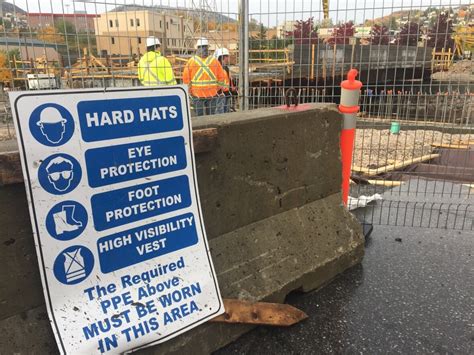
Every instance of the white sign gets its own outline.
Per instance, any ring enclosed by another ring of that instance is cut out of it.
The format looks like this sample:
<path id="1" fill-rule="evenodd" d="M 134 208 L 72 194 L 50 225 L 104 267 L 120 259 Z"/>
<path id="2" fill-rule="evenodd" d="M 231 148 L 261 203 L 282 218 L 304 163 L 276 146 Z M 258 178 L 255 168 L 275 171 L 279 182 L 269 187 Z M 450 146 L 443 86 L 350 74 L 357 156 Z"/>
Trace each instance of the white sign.
<path id="1" fill-rule="evenodd" d="M 184 332 L 224 312 L 223 306 L 207 243 L 198 193 L 187 90 L 183 86 L 161 88 L 132 88 L 128 89 L 28 92 L 10 93 L 10 97 L 17 133 L 43 287 L 51 323 L 61 353 L 118 353 L 163 342 Z"/>

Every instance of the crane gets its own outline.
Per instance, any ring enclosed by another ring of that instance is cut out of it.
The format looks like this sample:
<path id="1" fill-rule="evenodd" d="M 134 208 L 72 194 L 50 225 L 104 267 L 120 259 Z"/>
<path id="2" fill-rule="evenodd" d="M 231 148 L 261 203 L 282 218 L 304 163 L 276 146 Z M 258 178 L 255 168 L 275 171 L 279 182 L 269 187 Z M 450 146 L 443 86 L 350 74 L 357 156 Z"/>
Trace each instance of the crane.
<path id="1" fill-rule="evenodd" d="M 322 2 L 324 18 L 326 21 L 329 17 L 329 0 L 322 0 Z"/>

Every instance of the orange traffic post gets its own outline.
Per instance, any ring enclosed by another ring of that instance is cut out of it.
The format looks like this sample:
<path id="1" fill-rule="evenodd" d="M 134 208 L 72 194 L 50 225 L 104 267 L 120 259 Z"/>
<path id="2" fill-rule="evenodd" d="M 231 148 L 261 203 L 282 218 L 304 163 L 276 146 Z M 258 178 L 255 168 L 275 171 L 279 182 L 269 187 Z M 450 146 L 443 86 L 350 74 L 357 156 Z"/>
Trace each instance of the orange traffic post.
<path id="1" fill-rule="evenodd" d="M 359 104 L 360 90 L 362 86 L 362 82 L 355 80 L 359 72 L 355 69 L 350 69 L 347 75 L 347 80 L 344 80 L 341 84 L 341 96 L 339 110 L 343 116 L 343 127 L 340 139 L 340 144 L 342 163 L 342 196 L 343 202 L 347 207 L 349 193 L 350 179 L 355 134 L 356 124 L 356 116 L 360 109 Z"/>

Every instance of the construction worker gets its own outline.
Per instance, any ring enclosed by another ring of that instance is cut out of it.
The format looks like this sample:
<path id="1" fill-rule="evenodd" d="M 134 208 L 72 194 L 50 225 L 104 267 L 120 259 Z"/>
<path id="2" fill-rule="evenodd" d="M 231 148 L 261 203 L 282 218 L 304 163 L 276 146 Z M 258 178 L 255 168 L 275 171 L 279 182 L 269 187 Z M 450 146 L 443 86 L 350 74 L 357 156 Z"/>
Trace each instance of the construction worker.
<path id="1" fill-rule="evenodd" d="M 199 38 L 196 44 L 196 55 L 189 59 L 183 71 L 183 83 L 188 85 L 194 108 L 196 115 L 199 116 L 215 114 L 219 97 L 223 95 L 222 91 L 226 84 L 226 75 L 221 65 L 215 57 L 209 55 L 209 41 L 205 38 Z"/>
<path id="2" fill-rule="evenodd" d="M 219 48 L 215 51 L 214 55 L 217 59 L 223 68 L 226 75 L 226 79 L 225 82 L 226 86 L 222 89 L 223 95 L 219 98 L 217 106 L 216 113 L 226 113 L 230 111 L 230 106 L 232 95 L 236 93 L 235 90 L 230 73 L 229 65 L 230 54 L 228 48 Z"/>
<path id="3" fill-rule="evenodd" d="M 171 65 L 167 58 L 162 55 L 160 51 L 161 44 L 158 38 L 154 37 L 148 37 L 146 40 L 147 51 L 140 60 L 138 66 L 138 73 L 139 79 L 142 85 L 147 86 L 170 85 L 177 85 Z"/>

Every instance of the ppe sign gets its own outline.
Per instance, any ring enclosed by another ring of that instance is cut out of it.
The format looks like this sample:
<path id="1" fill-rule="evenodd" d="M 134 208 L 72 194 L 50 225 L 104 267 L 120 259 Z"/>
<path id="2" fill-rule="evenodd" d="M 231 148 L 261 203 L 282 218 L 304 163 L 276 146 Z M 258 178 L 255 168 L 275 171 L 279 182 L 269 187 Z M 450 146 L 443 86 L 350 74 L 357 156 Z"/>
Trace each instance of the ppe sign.
<path id="1" fill-rule="evenodd" d="M 107 353 L 121 353 L 166 341 L 224 312 L 223 305 L 209 251 L 202 216 L 197 187 L 188 97 L 185 87 L 98 90 L 25 92 L 10 93 L 10 97 L 19 144 L 39 265 L 50 321 L 61 353 L 74 354 Z"/>

